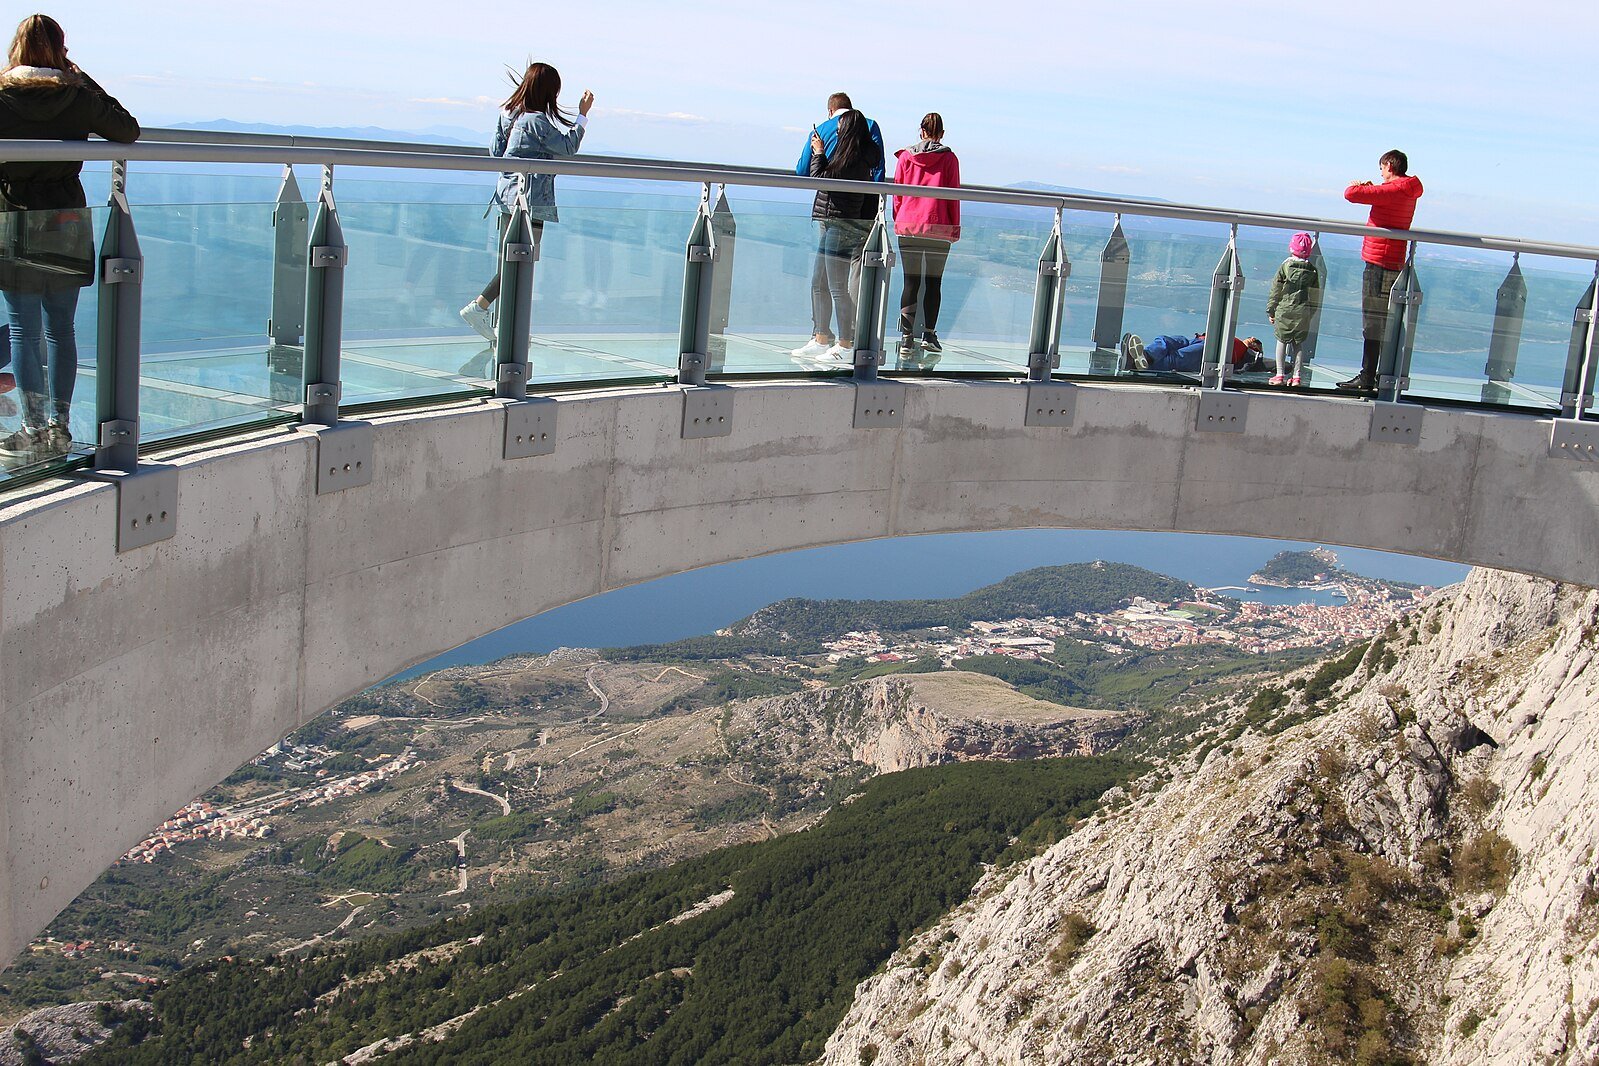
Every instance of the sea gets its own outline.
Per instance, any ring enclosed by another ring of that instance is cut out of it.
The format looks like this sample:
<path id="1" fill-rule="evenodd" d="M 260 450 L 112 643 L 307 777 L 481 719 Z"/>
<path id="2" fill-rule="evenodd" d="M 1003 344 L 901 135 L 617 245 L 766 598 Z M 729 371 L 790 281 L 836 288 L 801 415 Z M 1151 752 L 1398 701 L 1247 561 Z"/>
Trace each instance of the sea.
<path id="1" fill-rule="evenodd" d="M 1315 548 L 1315 544 L 1219 535 L 1038 529 L 894 538 L 795 551 L 705 568 L 624 588 L 548 611 L 467 643 L 384 681 L 388 684 L 447 667 L 482 664 L 513 654 L 541 654 L 559 647 L 617 647 L 664 642 L 710 634 L 774 602 L 791 597 L 882 600 L 956 597 L 1030 568 L 1103 560 L 1137 565 L 1208 588 L 1246 585 L 1247 578 L 1278 552 Z M 1460 564 L 1370 550 L 1334 547 L 1343 568 L 1362 576 L 1442 587 L 1463 579 L 1469 568 Z M 1251 595 L 1232 589 L 1224 594 L 1274 604 L 1300 603 L 1337 604 L 1343 599 L 1332 590 L 1257 587 Z"/>

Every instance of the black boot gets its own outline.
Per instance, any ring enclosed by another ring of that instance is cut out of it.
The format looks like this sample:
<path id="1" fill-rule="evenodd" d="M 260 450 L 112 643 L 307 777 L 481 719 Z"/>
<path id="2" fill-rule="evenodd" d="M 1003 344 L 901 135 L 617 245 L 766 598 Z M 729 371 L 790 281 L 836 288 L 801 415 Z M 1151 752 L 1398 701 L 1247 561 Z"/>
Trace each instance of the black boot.
<path id="1" fill-rule="evenodd" d="M 1374 391 L 1376 387 L 1376 372 L 1380 345 L 1379 341 L 1366 340 L 1363 344 L 1362 369 L 1356 377 L 1337 383 L 1337 389 L 1349 391 Z"/>

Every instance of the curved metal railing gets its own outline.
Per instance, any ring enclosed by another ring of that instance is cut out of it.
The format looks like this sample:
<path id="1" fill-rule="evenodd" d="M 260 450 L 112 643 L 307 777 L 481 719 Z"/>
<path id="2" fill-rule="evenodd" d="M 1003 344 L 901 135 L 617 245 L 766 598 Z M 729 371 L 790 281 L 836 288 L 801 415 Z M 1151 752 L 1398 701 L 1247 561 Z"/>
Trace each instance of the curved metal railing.
<path id="1" fill-rule="evenodd" d="M 624 181 L 700 185 L 701 201 L 685 244 L 675 379 L 699 387 L 721 368 L 713 352 L 725 322 L 732 240 L 725 194 L 728 187 L 867 193 L 880 197 L 911 196 L 1053 211 L 1055 224 L 1039 257 L 1024 364 L 1000 369 L 1037 385 L 1070 382 L 1074 374 L 1058 375 L 1070 263 L 1062 231 L 1066 211 L 1111 216 L 1090 343 L 1090 372 L 1118 376 L 1125 368 L 1117 347 L 1125 311 L 1129 255 L 1121 221 L 1138 217 L 1226 226 L 1227 246 L 1210 280 L 1205 348 L 1199 384 L 1212 393 L 1234 383 L 1224 347 L 1238 323 L 1243 279 L 1238 242 L 1241 227 L 1357 237 L 1381 236 L 1409 243 L 1411 257 L 1388 295 L 1377 400 L 1390 405 L 1406 399 L 1421 293 L 1414 267 L 1418 244 L 1515 256 L 1496 311 L 1481 402 L 1500 408 L 1510 386 L 1522 325 L 1514 298 L 1521 254 L 1591 262 L 1599 277 L 1599 247 L 1430 229 L 1384 230 L 1351 221 L 1091 194 L 980 186 L 936 188 L 799 176 L 781 169 L 599 155 L 540 161 L 490 157 L 481 147 L 189 130 L 152 130 L 140 143 L 4 141 L 0 153 L 6 161 L 74 160 L 112 163 L 112 189 L 99 256 L 97 391 L 93 467 L 108 476 L 126 478 L 139 473 L 140 304 L 144 263 L 125 190 L 128 164 L 241 164 L 285 167 L 285 182 L 273 220 L 278 266 L 273 278 L 274 321 L 298 320 L 287 334 L 272 328 L 273 350 L 294 350 L 300 372 L 295 403 L 304 422 L 340 430 L 343 289 L 347 248 L 333 191 L 335 167 L 459 174 L 538 173 Z M 528 317 L 541 237 L 521 201 L 501 236 L 500 264 L 504 282 L 492 365 L 483 365 L 496 397 L 511 404 L 528 402 Z M 1599 445 L 1588 433 L 1599 350 L 1593 282 L 1575 305 L 1563 381 L 1545 411 L 1559 414 L 1550 454 L 1570 455 Z M 859 382 L 876 381 L 884 357 L 894 247 L 888 213 L 881 208 L 861 256 L 856 343 L 848 369 Z M 294 164 L 323 168 L 314 210 L 305 210 L 292 172 Z"/>

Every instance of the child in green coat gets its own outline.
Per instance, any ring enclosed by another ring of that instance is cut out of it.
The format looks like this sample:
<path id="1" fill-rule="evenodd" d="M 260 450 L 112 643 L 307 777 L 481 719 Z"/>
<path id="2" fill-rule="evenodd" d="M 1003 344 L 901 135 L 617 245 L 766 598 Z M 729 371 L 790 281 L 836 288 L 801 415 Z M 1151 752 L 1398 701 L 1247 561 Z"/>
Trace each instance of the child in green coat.
<path id="1" fill-rule="evenodd" d="M 1267 302 L 1267 317 L 1274 327 L 1276 339 L 1276 374 L 1268 381 L 1272 385 L 1300 386 L 1303 369 L 1303 347 L 1321 302 L 1322 285 L 1318 270 L 1310 261 L 1315 241 L 1309 233 L 1301 232 L 1293 235 L 1289 243 L 1290 255 L 1279 268 L 1273 280 Z M 1292 376 L 1288 376 L 1286 363 L 1292 359 Z"/>

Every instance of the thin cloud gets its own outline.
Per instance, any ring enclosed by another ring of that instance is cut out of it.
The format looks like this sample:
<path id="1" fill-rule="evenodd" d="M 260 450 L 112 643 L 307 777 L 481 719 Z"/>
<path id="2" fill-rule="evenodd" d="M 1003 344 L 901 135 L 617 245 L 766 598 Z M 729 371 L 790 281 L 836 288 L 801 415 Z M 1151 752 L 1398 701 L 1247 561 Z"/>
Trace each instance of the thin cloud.
<path id="1" fill-rule="evenodd" d="M 409 98 L 407 103 L 422 105 L 432 105 L 477 110 L 496 108 L 499 104 L 495 99 L 482 95 L 474 97 L 466 98 L 459 98 L 443 96 L 433 97 Z"/>
<path id="2" fill-rule="evenodd" d="M 623 108 L 595 108 L 598 115 L 645 121 L 682 123 L 689 124 L 708 124 L 712 121 L 707 117 L 686 112 L 674 111 L 665 113 Z"/>

